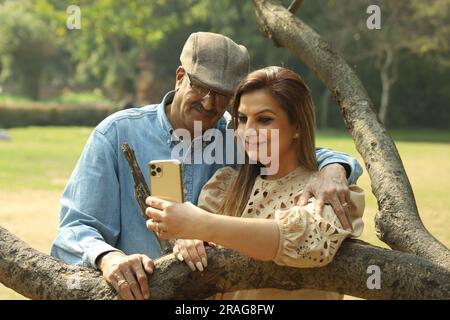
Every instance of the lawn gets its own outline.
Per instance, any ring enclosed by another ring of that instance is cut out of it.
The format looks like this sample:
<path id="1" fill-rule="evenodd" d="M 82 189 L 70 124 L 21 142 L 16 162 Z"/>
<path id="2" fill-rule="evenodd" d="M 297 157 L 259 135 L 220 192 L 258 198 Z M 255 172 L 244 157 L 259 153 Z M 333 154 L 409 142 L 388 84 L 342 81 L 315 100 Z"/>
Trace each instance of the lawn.
<path id="1" fill-rule="evenodd" d="M 59 210 L 59 197 L 90 133 L 93 128 L 61 127 L 31 127 L 29 128 L 11 129 L 7 131 L 11 137 L 11 141 L 0 141 L 0 225 L 6 228 L 37 249 L 48 253 L 51 242 L 56 232 Z M 449 195 L 450 185 L 450 132 L 428 131 L 393 131 L 393 135 L 412 185 L 422 219 L 428 230 L 445 245 L 450 246 L 450 199 Z M 370 179 L 365 171 L 358 184 L 366 190 L 366 209 L 364 218 L 366 226 L 362 239 L 374 244 L 386 246 L 375 237 L 374 224 L 374 216 L 377 210 L 376 201 L 370 190 Z M 319 132 L 317 145 L 342 151 L 357 156 L 362 164 L 362 159 L 357 152 L 351 138 L 346 132 Z M 0 299 L 10 299 L 21 298 L 21 296 L 0 285 Z"/>

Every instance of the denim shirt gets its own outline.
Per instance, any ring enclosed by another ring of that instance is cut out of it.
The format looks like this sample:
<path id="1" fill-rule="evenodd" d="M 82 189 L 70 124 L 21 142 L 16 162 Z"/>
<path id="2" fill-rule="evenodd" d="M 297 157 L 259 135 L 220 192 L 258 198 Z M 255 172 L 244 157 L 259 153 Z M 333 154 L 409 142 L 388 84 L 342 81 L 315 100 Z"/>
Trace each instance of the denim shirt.
<path id="1" fill-rule="evenodd" d="M 96 258 L 103 253 L 118 249 L 128 255 L 138 253 L 145 254 L 154 259 L 160 257 L 161 249 L 155 234 L 147 229 L 134 194 L 134 182 L 130 168 L 120 148 L 122 143 L 127 142 L 135 152 L 136 159 L 148 184 L 148 174 L 147 167 L 150 160 L 170 159 L 172 151 L 176 143 L 172 138 L 173 130 L 165 112 L 165 107 L 172 102 L 174 91 L 167 93 L 160 105 L 150 105 L 140 108 L 127 109 L 115 113 L 104 120 L 94 129 L 68 182 L 62 196 L 59 228 L 51 249 L 51 255 L 68 263 L 97 268 Z M 214 172 L 226 164 L 183 164 L 183 179 L 185 200 L 196 204 L 202 187 L 212 176 Z M 322 148 L 317 148 L 317 159 L 321 168 L 331 163 L 346 163 L 350 169 L 349 183 L 355 183 L 362 172 L 362 168 L 355 159 L 347 155 Z M 227 120 L 222 116 L 215 128 L 223 132 L 227 129 Z"/>

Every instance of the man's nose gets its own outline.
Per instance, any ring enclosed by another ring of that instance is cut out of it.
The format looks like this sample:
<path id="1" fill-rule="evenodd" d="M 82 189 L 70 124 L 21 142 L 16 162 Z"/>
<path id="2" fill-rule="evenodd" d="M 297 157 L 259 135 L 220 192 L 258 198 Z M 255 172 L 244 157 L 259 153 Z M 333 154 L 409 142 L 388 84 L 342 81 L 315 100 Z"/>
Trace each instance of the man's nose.
<path id="1" fill-rule="evenodd" d="M 215 109 L 215 105 L 216 97 L 214 93 L 210 93 L 205 97 L 204 97 L 202 101 L 202 105 L 205 110 L 213 110 Z"/>

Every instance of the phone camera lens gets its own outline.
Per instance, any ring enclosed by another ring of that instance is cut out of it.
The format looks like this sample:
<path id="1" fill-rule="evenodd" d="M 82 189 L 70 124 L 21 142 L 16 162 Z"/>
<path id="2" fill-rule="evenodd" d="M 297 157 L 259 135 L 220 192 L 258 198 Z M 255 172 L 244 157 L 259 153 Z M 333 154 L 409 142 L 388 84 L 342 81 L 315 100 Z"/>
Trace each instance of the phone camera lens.
<path id="1" fill-rule="evenodd" d="M 156 176 L 156 172 L 155 171 L 151 171 L 151 175 L 154 176 Z"/>
<path id="2" fill-rule="evenodd" d="M 159 173 L 162 171 L 160 167 L 159 167 L 155 170 Z"/>
<path id="3" fill-rule="evenodd" d="M 155 169 L 156 167 L 153 163 L 151 166 L 151 169 Z"/>

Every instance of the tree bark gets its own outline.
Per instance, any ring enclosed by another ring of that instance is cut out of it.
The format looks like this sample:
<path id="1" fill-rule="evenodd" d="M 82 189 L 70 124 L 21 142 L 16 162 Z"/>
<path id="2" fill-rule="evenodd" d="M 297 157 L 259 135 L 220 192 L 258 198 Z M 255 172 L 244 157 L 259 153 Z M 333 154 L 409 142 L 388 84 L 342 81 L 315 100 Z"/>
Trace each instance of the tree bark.
<path id="1" fill-rule="evenodd" d="M 303 269 L 279 266 L 272 262 L 257 261 L 223 248 L 206 248 L 209 259 L 208 268 L 203 272 L 193 272 L 183 263 L 170 254 L 155 261 L 155 270 L 149 281 L 152 299 L 201 299 L 206 298 L 218 292 L 228 292 L 243 289 L 263 288 L 298 289 L 317 289 L 343 293 L 370 299 L 450 299 L 450 272 L 426 260 L 410 254 L 398 252 L 376 247 L 357 240 L 345 240 L 332 263 L 322 268 L 313 268 Z M 104 279 L 100 272 L 92 269 L 70 265 L 33 249 L 0 226 L 0 282 L 27 297 L 33 299 L 119 299 L 115 292 Z M 368 269 L 373 264 L 381 269 L 381 289 L 369 289 L 367 285 Z"/>
<path id="2" fill-rule="evenodd" d="M 372 183 L 372 190 L 378 201 L 378 211 L 376 217 L 377 236 L 384 242 L 394 249 L 415 254 L 431 261 L 445 268 L 450 270 L 450 251 L 426 230 L 419 216 L 412 189 L 396 147 L 394 143 L 378 120 L 373 110 L 373 105 L 363 85 L 354 72 L 340 55 L 335 52 L 327 42 L 320 37 L 317 33 L 282 6 L 280 2 L 275 0 L 253 0 L 256 10 L 257 20 L 261 30 L 265 36 L 273 40 L 277 46 L 286 47 L 309 67 L 313 71 L 335 96 L 340 107 L 346 125 L 354 139 L 358 152 L 362 155 Z"/>

